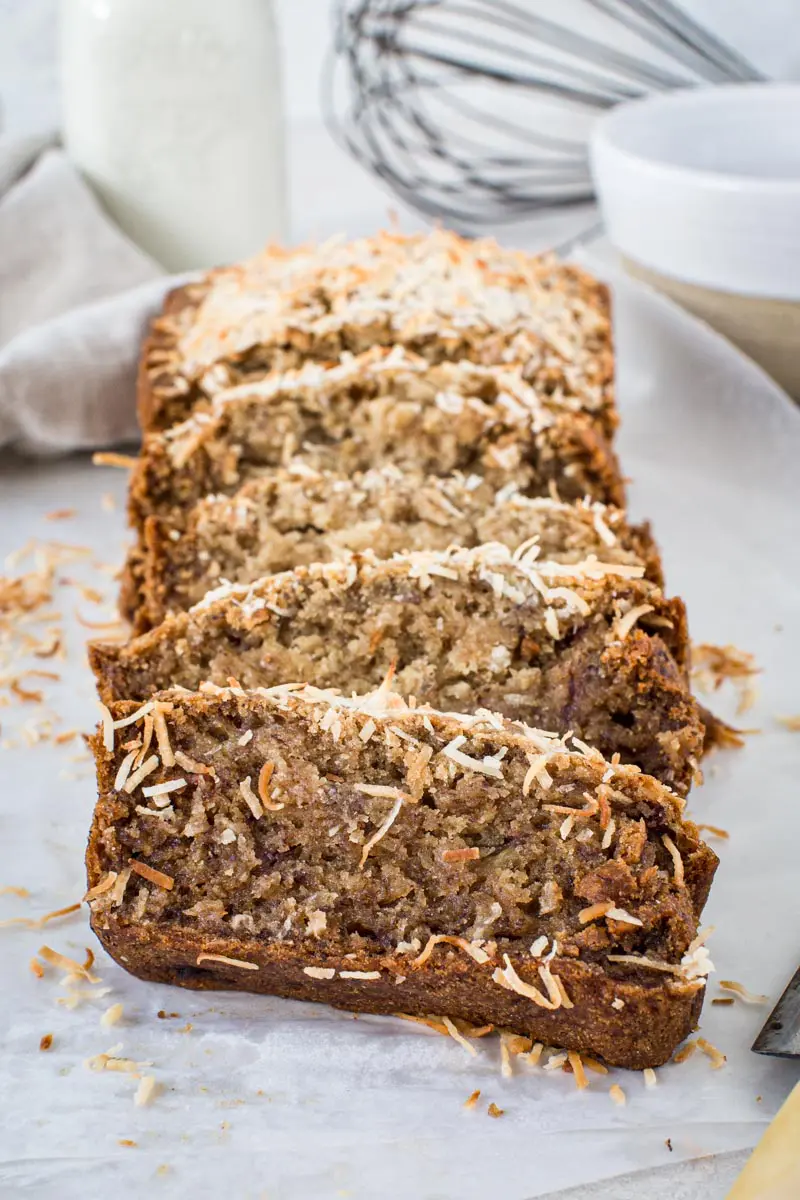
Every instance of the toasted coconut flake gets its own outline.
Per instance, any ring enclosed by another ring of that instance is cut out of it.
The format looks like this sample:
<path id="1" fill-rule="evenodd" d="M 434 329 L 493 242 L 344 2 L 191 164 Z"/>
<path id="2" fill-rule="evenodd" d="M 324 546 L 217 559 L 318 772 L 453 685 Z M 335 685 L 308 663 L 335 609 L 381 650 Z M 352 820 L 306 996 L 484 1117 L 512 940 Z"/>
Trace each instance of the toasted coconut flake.
<path id="1" fill-rule="evenodd" d="M 150 701 L 144 704 L 130 715 L 113 722 L 114 729 L 121 729 L 136 723 L 144 717 L 152 712 L 154 708 L 154 702 Z"/>
<path id="2" fill-rule="evenodd" d="M 714 926 L 710 926 L 699 932 L 697 936 L 690 944 L 686 953 L 681 960 L 680 970 L 684 977 L 689 980 L 707 977 L 715 969 L 704 943 L 714 931 Z"/>
<path id="3" fill-rule="evenodd" d="M 608 1069 L 604 1064 L 593 1058 L 584 1054 L 582 1056 L 582 1060 L 584 1067 L 600 1075 L 608 1075 Z"/>
<path id="4" fill-rule="evenodd" d="M 621 1087 L 617 1084 L 613 1084 L 609 1090 L 609 1096 L 614 1103 L 619 1106 L 625 1106 L 627 1102 L 625 1093 Z"/>
<path id="5" fill-rule="evenodd" d="M 140 785 L 145 778 L 158 768 L 159 764 L 159 760 L 156 755 L 152 755 L 135 771 L 129 776 L 124 785 L 123 791 L 130 795 Z"/>
<path id="6" fill-rule="evenodd" d="M 535 986 L 522 980 L 514 968 L 507 954 L 503 954 L 505 968 L 496 968 L 491 978 L 494 982 L 532 1001 L 540 1007 L 553 1011 L 560 1007 L 562 1003 L 560 993 L 557 1002 L 544 996 Z"/>
<path id="7" fill-rule="evenodd" d="M 108 708 L 100 702 L 99 706 L 101 711 L 103 732 L 103 744 L 106 751 L 112 754 L 114 749 L 114 724 L 112 715 Z"/>
<path id="8" fill-rule="evenodd" d="M 118 1023 L 122 1018 L 124 1010 L 122 1003 L 115 1003 L 108 1008 L 102 1015 L 100 1019 L 100 1024 L 102 1028 L 108 1028 Z"/>
<path id="9" fill-rule="evenodd" d="M 37 956 L 49 964 L 66 971 L 70 974 L 76 975 L 94 982 L 89 973 L 89 967 L 82 964 L 76 960 L 57 951 L 44 944 L 37 952 Z"/>
<path id="10" fill-rule="evenodd" d="M 123 902 L 126 888 L 132 873 L 132 867 L 128 866 L 118 873 L 110 890 L 110 900 L 115 907 L 119 907 Z"/>
<path id="11" fill-rule="evenodd" d="M 720 827 L 708 824 L 697 824 L 697 829 L 700 831 L 707 832 L 714 836 L 725 840 L 729 839 L 730 835 L 728 831 Z"/>
<path id="12" fill-rule="evenodd" d="M 143 739 L 135 760 L 133 766 L 134 770 L 138 769 L 148 757 L 148 751 L 152 741 L 154 726 L 153 718 L 151 714 L 145 714 L 143 725 Z"/>
<path id="13" fill-rule="evenodd" d="M 21 898 L 29 898 L 31 893 L 27 888 L 15 886 L 5 886 L 0 888 L 0 895 L 12 895 Z"/>
<path id="14" fill-rule="evenodd" d="M 474 1058 L 477 1054 L 476 1049 L 470 1043 L 459 1031 L 452 1020 L 446 1016 L 442 1016 L 442 1023 L 450 1037 L 452 1038 Z"/>
<path id="15" fill-rule="evenodd" d="M 501 1074 L 505 1078 L 511 1078 L 513 1074 L 510 1051 L 507 1040 L 507 1036 L 504 1032 L 500 1032 L 500 1039 Z"/>
<path id="16" fill-rule="evenodd" d="M 125 623 L 122 618 L 115 618 L 110 620 L 98 621 L 94 621 L 85 617 L 76 607 L 75 612 L 75 617 L 79 624 L 85 628 L 96 631 L 104 631 L 117 629 L 120 630 L 124 628 Z"/>
<path id="17" fill-rule="evenodd" d="M 476 1105 L 481 1093 L 480 1088 L 471 1093 L 467 1100 L 464 1104 L 463 1107 L 468 1110 L 472 1110 Z"/>
<path id="18" fill-rule="evenodd" d="M 448 1031 L 441 1021 L 432 1017 L 424 1017 L 398 1012 L 393 1014 L 395 1017 L 426 1026 L 442 1036 L 449 1036 Z"/>
<path id="19" fill-rule="evenodd" d="M 529 766 L 523 782 L 523 795 L 527 797 L 535 779 L 543 789 L 549 789 L 552 785 L 552 778 L 546 769 L 546 765 L 549 757 L 547 754 L 533 755 L 528 753 Z"/>
<path id="20" fill-rule="evenodd" d="M 154 729 L 159 753 L 164 768 L 175 765 L 175 758 L 170 741 L 165 715 L 164 705 L 158 704 L 154 707 L 153 714 Z"/>
<path id="21" fill-rule="evenodd" d="M 451 935 L 437 934 L 430 936 L 424 948 L 417 958 L 412 961 L 412 966 L 417 967 L 424 965 L 431 956 L 436 945 L 444 943 L 460 949 L 470 956 L 480 966 L 490 961 L 490 956 L 479 946 L 462 937 Z"/>
<path id="22" fill-rule="evenodd" d="M 126 469 L 132 469 L 136 467 L 139 461 L 136 457 L 115 452 L 95 452 L 92 457 L 92 464 L 98 466 L 107 466 Z"/>
<path id="23" fill-rule="evenodd" d="M 270 811 L 279 811 L 285 807 L 284 803 L 274 801 L 269 790 L 269 784 L 274 772 L 275 766 L 274 762 L 266 761 L 262 766 L 259 773 L 258 784 L 258 791 L 259 797 L 264 809 Z"/>
<path id="24" fill-rule="evenodd" d="M 442 754 L 464 768 L 493 778 L 502 779 L 504 774 L 496 759 L 487 756 L 480 760 L 465 754 L 458 748 L 467 741 L 465 735 L 460 735 L 453 739 L 441 750 Z"/>
<path id="25" fill-rule="evenodd" d="M 52 921 L 79 911 L 81 904 L 77 903 L 48 913 L 38 918 L 18 917 L 0 921 L 0 928 L 19 926 L 32 929 L 40 929 Z"/>
<path id="26" fill-rule="evenodd" d="M 488 1107 L 487 1112 L 490 1117 L 495 1118 L 499 1118 L 503 1116 L 505 1111 L 497 1106 L 494 1102 L 491 1102 Z"/>
<path id="27" fill-rule="evenodd" d="M 643 1070 L 644 1085 L 648 1088 L 654 1088 L 657 1084 L 657 1077 L 654 1069 L 648 1067 Z"/>
<path id="28" fill-rule="evenodd" d="M 359 971 L 339 970 L 339 977 L 345 979 L 368 980 L 377 980 L 381 978 L 380 971 Z"/>
<path id="29" fill-rule="evenodd" d="M 180 750 L 175 750 L 174 755 L 176 765 L 191 773 L 196 774 L 206 775 L 214 777 L 216 774 L 214 767 L 200 762 L 190 757 Z"/>
<path id="30" fill-rule="evenodd" d="M 330 980 L 334 978 L 336 973 L 334 968 L 308 967 L 304 967 L 303 970 L 306 975 L 315 980 Z"/>
<path id="31" fill-rule="evenodd" d="M 713 1006 L 731 1006 L 735 1003 L 733 997 L 714 997 L 711 1002 Z"/>
<path id="32" fill-rule="evenodd" d="M 614 906 L 613 901 L 602 901 L 589 906 L 579 911 L 578 918 L 580 924 L 587 924 L 605 916 Z"/>
<path id="33" fill-rule="evenodd" d="M 40 690 L 28 689 L 24 688 L 20 683 L 18 678 L 13 678 L 10 683 L 10 689 L 22 702 L 39 703 L 43 700 L 43 694 Z"/>
<path id="34" fill-rule="evenodd" d="M 169 792 L 180 792 L 182 788 L 186 787 L 186 779 L 169 779 L 163 784 L 155 784 L 150 787 L 142 787 L 142 795 L 148 797 L 155 796 L 168 796 Z"/>
<path id="35" fill-rule="evenodd" d="M 710 1059 L 712 1069 L 717 1070 L 724 1066 L 727 1061 L 727 1056 L 720 1051 L 703 1037 L 698 1037 L 697 1042 L 698 1048 Z"/>
<path id="36" fill-rule="evenodd" d="M 788 730 L 794 732 L 800 732 L 800 714 L 795 715 L 779 716 L 776 718 L 779 724 Z"/>
<path id="37" fill-rule="evenodd" d="M 476 847 L 463 847 L 461 848 L 447 849 L 442 851 L 441 858 L 443 862 L 450 863 L 456 863 L 480 860 L 480 850 Z"/>
<path id="38" fill-rule="evenodd" d="M 559 833 L 562 840 L 566 840 L 573 828 L 575 820 L 574 814 L 570 813 L 561 824 L 559 828 Z"/>
<path id="39" fill-rule="evenodd" d="M 574 1004 L 571 1000 L 568 994 L 563 980 L 560 975 L 552 975 L 561 997 L 562 1006 L 566 1009 L 570 1009 L 574 1008 Z"/>
<path id="40" fill-rule="evenodd" d="M 742 680 L 760 672 L 753 655 L 730 644 L 724 646 L 702 643 L 692 646 L 692 675 L 696 683 L 702 690 L 717 691 L 725 680 Z"/>
<path id="41" fill-rule="evenodd" d="M 260 970 L 259 965 L 235 958 L 211 953 L 201 953 L 195 961 L 198 966 L 205 962 L 214 962 L 246 970 Z"/>
<path id="42" fill-rule="evenodd" d="M 359 870 L 363 869 L 369 854 L 373 847 L 382 839 L 392 826 L 398 815 L 403 805 L 403 800 L 398 798 L 395 802 L 386 818 L 379 828 L 363 846 L 359 864 Z"/>
<path id="43" fill-rule="evenodd" d="M 46 1033 L 41 1037 L 39 1045 L 39 1050 L 45 1052 L 51 1049 L 53 1042 L 53 1033 Z"/>
<path id="44" fill-rule="evenodd" d="M 672 858 L 674 865 L 674 881 L 677 887 L 683 887 L 685 882 L 684 866 L 682 858 L 678 849 L 671 837 L 665 834 L 662 837 L 662 841 Z"/>
<path id="45" fill-rule="evenodd" d="M 641 617 L 654 610 L 654 605 L 643 604 L 634 607 L 617 620 L 615 631 L 615 636 L 620 640 L 625 640 Z"/>
<path id="46" fill-rule="evenodd" d="M 552 1054 L 543 1065 L 543 1069 L 547 1071 L 553 1071 L 562 1068 L 568 1060 L 568 1056 L 566 1052 Z"/>
<path id="47" fill-rule="evenodd" d="M 539 975 L 544 983 L 551 1001 L 556 1008 L 562 1006 L 569 1009 L 574 1007 L 566 992 L 562 981 L 552 973 L 549 962 L 545 961 L 538 966 Z"/>
<path id="48" fill-rule="evenodd" d="M 614 962 L 625 963 L 679 976 L 684 973 L 681 967 L 660 960 L 652 959 L 642 955 L 626 954 L 620 955 L 607 955 L 607 961 Z"/>
<path id="49" fill-rule="evenodd" d="M 119 791 L 123 789 L 131 771 L 135 759 L 139 750 L 135 748 L 128 753 L 123 760 L 116 775 L 113 786 L 115 791 Z"/>
<path id="50" fill-rule="evenodd" d="M 742 984 L 732 980 L 720 980 L 719 985 L 721 989 L 731 992 L 745 1003 L 753 1005 L 760 1005 L 768 1003 L 770 998 L 766 995 L 752 993 Z"/>
<path id="51" fill-rule="evenodd" d="M 259 800 L 253 791 L 251 785 L 251 777 L 249 776 L 239 783 L 239 791 L 242 797 L 245 801 L 253 816 L 257 821 L 263 817 L 263 809 Z"/>
<path id="52" fill-rule="evenodd" d="M 530 1052 L 526 1056 L 526 1060 L 529 1064 L 534 1066 L 538 1064 L 544 1049 L 544 1045 L 540 1042 L 537 1042 L 532 1045 Z"/>
<path id="53" fill-rule="evenodd" d="M 580 1053 L 573 1051 L 569 1051 L 567 1057 L 572 1070 L 577 1088 L 581 1090 L 588 1088 L 588 1080 L 584 1069 L 584 1065 Z"/>
<path id="54" fill-rule="evenodd" d="M 360 740 L 366 744 L 377 730 L 377 726 L 375 722 L 372 718 L 369 718 L 362 727 L 359 734 Z"/>
<path id="55" fill-rule="evenodd" d="M 625 923 L 630 925 L 642 927 L 643 923 L 640 919 L 627 912 L 628 911 L 618 907 L 611 907 L 605 915 L 607 919 L 612 919 L 618 922 Z"/>
<path id="56" fill-rule="evenodd" d="M 143 1107 L 149 1105 L 157 1095 L 159 1090 L 159 1086 L 154 1076 L 150 1075 L 146 1075 L 141 1079 L 134 1097 L 134 1104 L 138 1107 Z"/>
<path id="57" fill-rule="evenodd" d="M 682 1047 L 677 1050 L 673 1056 L 673 1062 L 679 1064 L 684 1062 L 692 1056 L 698 1048 L 698 1039 L 691 1039 L 685 1043 Z"/>
<path id="58" fill-rule="evenodd" d="M 363 794 L 374 797 L 397 799 L 409 802 L 413 802 L 413 798 L 409 794 L 394 786 L 357 783 L 353 785 L 355 790 Z"/>
<path id="59" fill-rule="evenodd" d="M 609 820 L 601 845 L 601 849 L 609 849 L 611 846 L 616 828 L 616 823 L 613 818 Z"/>
<path id="60" fill-rule="evenodd" d="M 161 871 L 135 859 L 130 859 L 129 864 L 132 870 L 146 880 L 166 890 L 171 890 L 174 886 L 174 879 Z"/>
<path id="61" fill-rule="evenodd" d="M 238 745 L 243 746 L 247 745 L 253 738 L 253 729 L 249 729 L 238 739 Z"/>

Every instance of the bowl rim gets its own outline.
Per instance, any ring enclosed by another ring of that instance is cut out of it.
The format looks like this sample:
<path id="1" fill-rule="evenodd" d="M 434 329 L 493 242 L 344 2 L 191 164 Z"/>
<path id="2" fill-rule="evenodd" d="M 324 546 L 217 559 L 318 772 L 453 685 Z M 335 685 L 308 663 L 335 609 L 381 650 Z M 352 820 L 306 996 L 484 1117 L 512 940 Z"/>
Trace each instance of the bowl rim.
<path id="1" fill-rule="evenodd" d="M 800 163 L 796 177 L 776 176 L 756 176 L 740 172 L 682 165 L 647 155 L 646 151 L 635 151 L 617 141 L 617 127 L 624 125 L 632 112 L 638 114 L 643 110 L 671 112 L 689 108 L 721 107 L 728 96 L 741 98 L 748 94 L 777 96 L 781 93 L 790 96 L 800 123 L 800 80 L 686 87 L 670 92 L 650 95 L 618 105 L 598 121 L 591 138 L 593 152 L 611 153 L 639 172 L 675 183 L 700 184 L 722 192 L 733 190 L 740 194 L 745 190 L 757 196 L 767 193 L 793 194 L 800 191 Z"/>

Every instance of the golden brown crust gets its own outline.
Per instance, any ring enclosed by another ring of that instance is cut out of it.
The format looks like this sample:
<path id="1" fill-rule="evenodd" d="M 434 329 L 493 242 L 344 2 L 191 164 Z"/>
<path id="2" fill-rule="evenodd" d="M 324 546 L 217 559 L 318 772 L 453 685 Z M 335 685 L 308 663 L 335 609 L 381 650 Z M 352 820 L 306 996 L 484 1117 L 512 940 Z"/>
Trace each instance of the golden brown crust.
<path id="1" fill-rule="evenodd" d="M 237 990 L 329 1004 L 337 1008 L 377 1014 L 445 1015 L 463 1019 L 475 1025 L 491 1024 L 516 1031 L 542 1042 L 600 1056 L 611 1065 L 636 1070 L 663 1065 L 698 1024 L 704 993 L 690 984 L 653 977 L 644 970 L 637 981 L 611 979 L 600 967 L 564 959 L 557 968 L 575 1008 L 548 1012 L 490 982 L 490 972 L 465 958 L 438 965 L 433 959 L 399 983 L 394 981 L 408 968 L 395 957 L 390 971 L 383 956 L 353 960 L 325 958 L 298 948 L 252 943 L 236 938 L 210 938 L 190 929 L 124 926 L 112 917 L 92 918 L 92 927 L 107 952 L 125 969 L 145 980 L 196 989 Z M 348 979 L 315 980 L 303 972 L 308 966 L 367 971 L 381 970 L 382 978 L 365 982 Z M 200 954 L 212 954 L 259 963 L 258 972 L 210 961 L 196 964 Z M 100 879 L 91 842 L 88 861 L 90 882 Z M 520 977 L 540 983 L 533 969 L 516 963 Z M 613 1008 L 614 999 L 624 1001 L 623 1009 Z"/>
<path id="2" fill-rule="evenodd" d="M 199 397 L 186 393 L 172 399 L 164 393 L 174 387 L 175 371 L 165 359 L 176 354 L 180 327 L 189 321 L 201 302 L 207 286 L 200 282 L 192 282 L 170 290 L 166 295 L 161 313 L 151 322 L 149 331 L 142 345 L 137 376 L 137 412 L 142 430 L 165 427 L 183 418 Z"/>
<path id="3" fill-rule="evenodd" d="M 614 365 L 608 288 L 579 268 L 553 259 L 504 250 L 489 238 L 472 243 L 440 229 L 422 237 L 385 234 L 343 245 L 328 244 L 287 251 L 272 247 L 251 262 L 209 272 L 201 282 L 172 293 L 144 351 L 148 360 L 169 350 L 173 358 L 168 368 L 152 373 L 152 360 L 142 375 L 139 406 L 143 430 L 170 427 L 207 400 L 203 371 L 218 365 L 232 383 L 295 367 L 308 359 L 335 361 L 345 352 L 360 353 L 370 345 L 404 345 L 432 362 L 465 359 L 488 364 L 525 360 L 528 350 L 537 361 L 543 348 L 566 366 L 577 366 L 581 377 L 575 388 L 596 411 L 603 432 L 611 437 L 618 421 L 614 401 Z M 541 390 L 565 386 L 558 365 L 536 376 Z M 391 313 L 385 301 L 398 298 Z"/>

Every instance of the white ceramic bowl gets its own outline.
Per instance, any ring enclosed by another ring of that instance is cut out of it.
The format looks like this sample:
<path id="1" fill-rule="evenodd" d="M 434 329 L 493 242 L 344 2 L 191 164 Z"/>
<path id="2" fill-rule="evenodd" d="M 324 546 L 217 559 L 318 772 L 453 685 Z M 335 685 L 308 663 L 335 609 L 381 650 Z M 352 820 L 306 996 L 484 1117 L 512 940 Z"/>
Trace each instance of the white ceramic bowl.
<path id="1" fill-rule="evenodd" d="M 800 84 L 734 84 L 678 91 L 622 105 L 598 122 L 592 138 L 591 157 L 596 187 L 609 236 L 625 257 L 651 271 L 689 284 L 745 296 L 800 301 Z"/>

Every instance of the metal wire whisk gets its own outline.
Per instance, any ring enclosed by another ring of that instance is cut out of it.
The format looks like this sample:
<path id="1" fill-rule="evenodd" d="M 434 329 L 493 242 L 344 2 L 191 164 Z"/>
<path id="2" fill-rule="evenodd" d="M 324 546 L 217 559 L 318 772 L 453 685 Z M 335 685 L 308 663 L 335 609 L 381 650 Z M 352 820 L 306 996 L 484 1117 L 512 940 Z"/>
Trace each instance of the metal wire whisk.
<path id="1" fill-rule="evenodd" d="M 586 147 L 591 124 L 600 111 L 648 92 L 708 83 L 754 81 L 763 78 L 753 66 L 668 0 L 464 0 L 340 0 L 336 12 L 336 43 L 328 74 L 326 112 L 334 135 L 399 197 L 419 211 L 448 220 L 464 230 L 519 219 L 541 208 L 579 204 L 593 198 Z"/>

